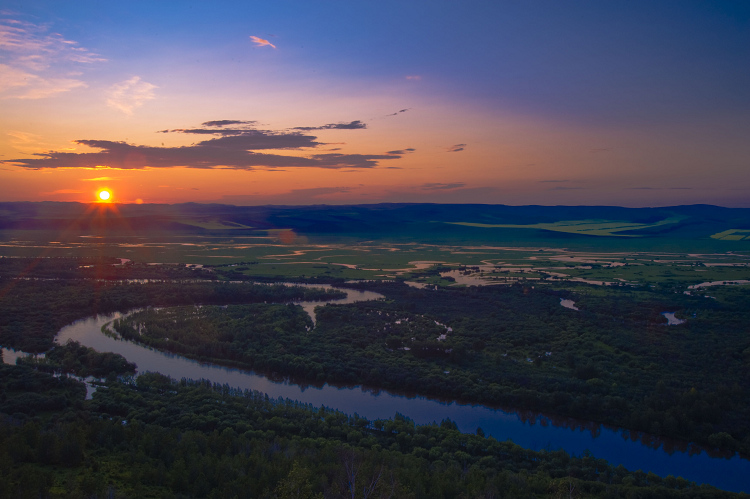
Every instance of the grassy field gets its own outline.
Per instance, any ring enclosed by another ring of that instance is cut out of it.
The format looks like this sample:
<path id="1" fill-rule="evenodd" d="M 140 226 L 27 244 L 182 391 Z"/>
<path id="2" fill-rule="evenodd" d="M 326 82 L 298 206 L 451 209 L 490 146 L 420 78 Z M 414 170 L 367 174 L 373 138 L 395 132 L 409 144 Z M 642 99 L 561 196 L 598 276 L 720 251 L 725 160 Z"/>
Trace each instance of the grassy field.
<path id="1" fill-rule="evenodd" d="M 726 241 L 735 241 L 750 240 L 750 230 L 731 229 L 709 236 L 713 239 L 716 239 Z"/>
<path id="2" fill-rule="evenodd" d="M 232 233 L 224 236 L 187 234 L 149 234 L 132 237 L 113 236 L 109 234 L 68 234 L 64 237 L 52 231 L 3 231 L 0 243 L 0 256 L 43 258 L 66 257 L 106 257 L 127 259 L 138 263 L 203 265 L 267 279 L 318 278 L 354 280 L 359 279 L 402 279 L 430 285 L 451 286 L 512 283 L 517 280 L 556 281 L 572 280 L 635 285 L 665 285 L 687 290 L 689 286 L 711 281 L 738 281 L 750 279 L 750 251 L 731 251 L 706 253 L 633 251 L 583 251 L 560 247 L 515 247 L 496 245 L 450 245 L 364 241 L 311 243 L 300 237 L 290 238 L 291 243 L 284 243 L 285 234 L 274 233 L 250 236 Z M 733 237 L 738 230 L 715 235 L 720 238 Z"/>
<path id="3" fill-rule="evenodd" d="M 600 220 L 565 220 L 552 223 L 540 223 L 527 225 L 509 224 L 493 224 L 462 222 L 445 222 L 450 224 L 484 228 L 513 228 L 543 230 L 593 236 L 622 237 L 644 237 L 638 234 L 622 234 L 622 232 L 650 229 L 671 224 L 677 224 L 686 217 L 674 216 L 652 224 L 632 223 L 622 221 Z"/>

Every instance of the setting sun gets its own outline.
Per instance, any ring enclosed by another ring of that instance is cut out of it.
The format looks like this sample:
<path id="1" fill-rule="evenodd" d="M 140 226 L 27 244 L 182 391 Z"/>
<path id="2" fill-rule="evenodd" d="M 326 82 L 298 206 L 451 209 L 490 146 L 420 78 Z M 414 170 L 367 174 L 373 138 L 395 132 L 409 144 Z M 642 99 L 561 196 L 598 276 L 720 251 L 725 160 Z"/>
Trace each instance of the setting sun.
<path id="1" fill-rule="evenodd" d="M 99 191 L 98 190 L 97 197 L 100 202 L 107 202 L 111 200 L 111 193 L 108 189 L 104 189 Z"/>

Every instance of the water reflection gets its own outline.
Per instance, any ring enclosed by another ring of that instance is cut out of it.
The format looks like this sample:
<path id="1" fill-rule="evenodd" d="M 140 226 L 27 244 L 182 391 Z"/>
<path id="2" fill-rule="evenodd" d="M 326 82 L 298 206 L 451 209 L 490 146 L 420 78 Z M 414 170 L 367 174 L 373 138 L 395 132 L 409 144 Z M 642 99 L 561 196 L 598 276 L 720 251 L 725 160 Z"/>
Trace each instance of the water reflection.
<path id="1" fill-rule="evenodd" d="M 575 306 L 575 302 L 573 300 L 560 298 L 560 305 L 564 307 L 572 310 L 579 311 L 579 309 Z"/>
<path id="2" fill-rule="evenodd" d="M 675 316 L 676 312 L 663 312 L 661 315 L 665 317 L 668 321 L 667 325 L 679 325 L 685 323 L 686 321 L 682 319 L 680 319 Z"/>
<path id="3" fill-rule="evenodd" d="M 62 329 L 56 340 L 59 344 L 71 339 L 101 351 L 112 351 L 137 364 L 139 372 L 158 371 L 176 378 L 206 379 L 233 387 L 262 391 L 270 396 L 294 399 L 304 403 L 333 408 L 350 414 L 357 413 L 369 419 L 388 419 L 401 412 L 419 424 L 438 422 L 445 418 L 453 419 L 461 431 L 473 433 L 478 427 L 499 440 L 511 440 L 525 448 L 555 450 L 560 448 L 578 456 L 588 450 L 595 456 L 632 470 L 641 469 L 663 476 L 672 475 L 734 491 L 749 490 L 744 477 L 750 476 L 750 462 L 735 456 L 720 455 L 687 443 L 670 441 L 638 432 L 612 428 L 593 422 L 544 415 L 531 411 L 513 411 L 501 408 L 467 404 L 459 401 L 440 401 L 409 393 L 397 394 L 378 389 L 358 386 L 342 387 L 327 384 L 301 386 L 280 378 L 273 379 L 252 372 L 193 361 L 174 354 L 168 354 L 101 334 L 101 326 L 123 314 L 86 318 Z"/>

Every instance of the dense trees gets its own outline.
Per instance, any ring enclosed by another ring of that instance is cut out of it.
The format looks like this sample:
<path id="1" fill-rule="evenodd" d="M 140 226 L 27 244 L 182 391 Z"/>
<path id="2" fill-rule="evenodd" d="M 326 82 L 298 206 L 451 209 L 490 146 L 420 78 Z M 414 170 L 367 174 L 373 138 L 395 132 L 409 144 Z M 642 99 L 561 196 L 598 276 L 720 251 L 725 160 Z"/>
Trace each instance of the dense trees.
<path id="1" fill-rule="evenodd" d="M 712 298 L 676 294 L 668 289 L 607 288 L 565 284 L 532 287 L 525 285 L 419 290 L 397 282 L 347 284 L 383 293 L 387 300 L 319 307 L 315 328 L 303 309 L 287 302 L 331 298 L 337 294 L 304 288 L 185 279 L 136 282 L 107 279 L 80 279 L 80 263 L 61 259 L 29 268 L 3 261 L 12 271 L 0 276 L 0 344 L 29 351 L 47 351 L 58 328 L 87 315 L 150 305 L 167 308 L 145 310 L 112 325 L 123 336 L 163 349 L 197 358 L 286 376 L 309 383 L 354 383 L 573 417 L 700 443 L 722 451 L 750 454 L 750 381 L 748 377 L 750 304 L 746 288 L 712 289 Z M 453 461 L 463 476 L 478 462 L 454 453 L 468 450 L 423 442 L 423 437 L 403 432 L 382 444 L 380 433 L 397 422 L 352 423 L 337 433 L 327 458 L 339 457 L 341 445 L 355 446 L 372 436 L 379 443 L 361 447 L 366 468 L 374 473 L 389 458 L 394 443 L 412 458 L 430 460 L 431 480 L 455 483 Z M 97 413 L 166 427 L 189 417 L 179 431 L 211 432 L 226 429 L 226 413 L 209 403 L 187 415 L 156 404 L 145 413 L 133 412 L 143 394 L 156 389 L 172 393 L 169 380 L 145 376 L 137 387 L 113 387 L 97 399 Z M 63 376 L 53 383 L 28 370 L 4 383 L 0 408 L 14 424 L 63 411 L 69 419 L 82 410 L 80 386 Z M 283 472 L 271 474 L 256 492 L 281 495 L 329 493 L 347 481 L 331 471 L 317 468 L 292 452 L 296 458 L 284 461 Z M 132 366 L 120 357 L 71 344 L 49 350 L 46 360 L 30 364 L 49 371 L 101 376 L 131 372 Z M 302 430 L 277 413 L 258 412 L 257 424 L 266 432 L 330 439 L 330 434 L 308 420 Z M 75 454 L 75 442 L 57 440 L 46 455 L 35 449 L 28 463 L 60 464 L 63 447 Z M 688 322 L 679 326 L 667 326 L 664 311 L 675 311 Z M 575 299 L 579 312 L 560 307 L 560 298 Z M 411 485 L 410 490 L 419 497 L 428 485 Z M 231 426 L 241 436 L 256 426 Z M 211 489 L 208 476 L 192 490 Z M 347 417 L 333 414 L 329 419 L 343 424 Z M 498 478 L 480 474 L 485 485 Z M 568 478 L 545 471 L 552 480 Z M 185 461 L 184 470 L 198 480 Z M 383 477 L 396 468 L 385 466 Z M 14 483 L 23 483 L 23 472 Z M 137 271 L 148 276 L 145 266 Z"/>
<path id="2" fill-rule="evenodd" d="M 128 361 L 121 355 L 110 352 L 99 353 L 92 348 L 81 345 L 77 342 L 69 340 L 65 345 L 56 345 L 41 357 L 20 357 L 16 363 L 25 364 L 45 372 L 71 374 L 82 378 L 91 377 L 101 378 L 109 376 L 113 377 L 126 374 L 135 375 L 136 365 Z"/>
<path id="3" fill-rule="evenodd" d="M 22 271 L 22 266 L 17 263 L 12 265 L 6 262 L 23 259 L 0 259 L 0 267 L 8 272 L 0 274 L 0 345 L 29 352 L 41 352 L 53 347 L 53 338 L 60 328 L 74 321 L 91 315 L 129 310 L 137 307 L 206 304 L 285 302 L 329 299 L 343 296 L 341 292 L 281 285 L 263 285 L 248 283 L 203 281 L 194 279 L 160 281 L 164 271 L 159 267 L 153 267 L 150 280 L 123 281 L 111 280 L 43 278 L 39 275 L 76 275 L 80 277 L 88 268 L 79 269 L 76 259 L 57 259 L 41 260 L 38 265 L 27 264 L 28 270 Z M 148 275 L 148 268 L 143 268 L 139 275 Z"/>
<path id="4" fill-rule="evenodd" d="M 114 325 L 124 336 L 156 347 L 200 358 L 281 374 L 313 384 L 325 381 L 362 384 L 396 390 L 539 411 L 607 423 L 654 434 L 699 442 L 712 448 L 750 453 L 750 423 L 743 415 L 750 411 L 750 382 L 745 375 L 748 343 L 746 332 L 750 317 L 748 297 L 733 291 L 717 300 L 651 290 L 611 289 L 583 286 L 561 289 L 522 286 L 420 290 L 396 283 L 369 283 L 357 285 L 386 294 L 388 300 L 317 308 L 317 325 L 312 331 L 301 310 L 292 306 L 266 305 L 166 309 L 143 311 Z M 685 325 L 667 326 L 661 311 L 676 311 L 689 319 Z M 560 307 L 560 297 L 576 298 L 580 312 Z"/>
<path id="5" fill-rule="evenodd" d="M 136 312 L 124 319 L 115 320 L 112 326 L 113 330 L 125 339 L 141 342 L 155 348 L 181 354 L 201 360 L 220 359 L 225 364 L 234 364 L 261 369 L 283 367 L 267 361 L 269 349 L 290 363 L 294 357 L 302 354 L 300 337 L 312 329 L 313 324 L 309 315 L 299 305 L 285 304 L 259 304 L 221 306 L 179 307 L 160 309 L 148 309 Z M 282 372 L 289 374 L 286 365 Z"/>
<path id="6" fill-rule="evenodd" d="M 467 498 L 472 497 L 559 497 L 574 492 L 574 497 L 742 497 L 675 478 L 628 471 L 589 456 L 573 457 L 561 451 L 529 452 L 509 442 L 459 433 L 448 419 L 439 424 L 417 425 L 403 416 L 373 421 L 287 400 L 273 400 L 258 392 L 242 391 L 201 381 L 175 382 L 160 374 L 145 374 L 132 383 L 110 382 L 85 403 L 81 394 L 51 412 L 0 418 L 0 497 L 239 497 L 329 497 Z M 56 385 L 55 379 L 24 366 L 0 366 L 0 384 L 16 386 L 32 376 L 36 384 Z M 14 389 L 7 392 L 6 403 L 13 405 L 22 392 Z M 56 391 L 72 388 L 65 382 Z"/>

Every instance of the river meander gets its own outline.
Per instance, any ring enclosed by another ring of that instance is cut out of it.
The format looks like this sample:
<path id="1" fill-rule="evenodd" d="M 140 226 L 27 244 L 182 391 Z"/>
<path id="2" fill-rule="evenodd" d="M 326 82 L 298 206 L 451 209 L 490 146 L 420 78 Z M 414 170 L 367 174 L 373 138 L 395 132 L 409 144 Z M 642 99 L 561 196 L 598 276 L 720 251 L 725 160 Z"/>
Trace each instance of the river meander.
<path id="1" fill-rule="evenodd" d="M 207 379 L 217 383 L 265 392 L 270 396 L 295 399 L 305 403 L 337 409 L 350 414 L 356 413 L 369 419 L 391 418 L 398 412 L 422 424 L 449 418 L 456 422 L 461 431 L 473 432 L 479 427 L 500 441 L 509 439 L 525 448 L 557 450 L 561 448 L 577 456 L 588 450 L 597 458 L 604 458 L 614 465 L 621 464 L 631 470 L 650 471 L 662 476 L 675 475 L 700 483 L 707 483 L 726 490 L 750 492 L 750 461 L 738 457 L 713 457 L 693 445 L 666 441 L 629 431 L 605 427 L 594 423 L 549 417 L 535 413 L 506 411 L 483 406 L 441 401 L 419 396 L 397 394 L 359 387 L 339 387 L 326 384 L 321 387 L 302 386 L 285 381 L 277 381 L 252 372 L 202 363 L 104 335 L 101 330 L 103 325 L 125 314 L 117 314 L 91 317 L 63 327 L 55 340 L 61 344 L 71 339 L 102 352 L 114 352 L 137 364 L 139 372 L 157 371 L 175 378 Z M 332 301 L 340 303 L 381 298 L 377 293 L 343 290 L 350 294 L 347 299 Z M 304 303 L 305 310 L 311 311 L 314 306 L 323 303 Z"/>

